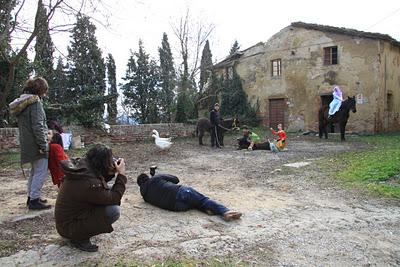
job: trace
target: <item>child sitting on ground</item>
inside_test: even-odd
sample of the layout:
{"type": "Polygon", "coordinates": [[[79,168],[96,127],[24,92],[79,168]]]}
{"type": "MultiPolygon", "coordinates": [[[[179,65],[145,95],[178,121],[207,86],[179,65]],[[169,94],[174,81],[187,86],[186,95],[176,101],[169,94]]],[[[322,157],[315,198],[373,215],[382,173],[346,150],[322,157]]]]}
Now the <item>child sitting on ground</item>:
{"type": "Polygon", "coordinates": [[[287,136],[284,130],[283,129],[282,124],[279,124],[277,125],[278,131],[276,131],[272,128],[270,128],[272,133],[272,134],[280,136],[278,137],[280,138],[276,140],[276,148],[280,151],[284,149],[286,144],[286,140],[287,136]]]}
{"type": "Polygon", "coordinates": [[[65,153],[63,147],[63,143],[61,135],[59,133],[49,129],[48,134],[48,138],[50,145],[48,168],[50,171],[52,178],[53,184],[58,186],[59,188],[63,180],[64,176],[64,174],[62,170],[61,171],[60,162],[63,160],[67,160],[69,159],[67,155],[65,153]]]}

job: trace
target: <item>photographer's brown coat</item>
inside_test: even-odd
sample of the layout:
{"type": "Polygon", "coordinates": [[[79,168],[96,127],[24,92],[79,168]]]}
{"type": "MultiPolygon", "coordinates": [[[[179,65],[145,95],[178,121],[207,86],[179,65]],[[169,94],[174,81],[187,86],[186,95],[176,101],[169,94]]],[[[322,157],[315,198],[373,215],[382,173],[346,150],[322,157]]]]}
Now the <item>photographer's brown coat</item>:
{"type": "Polygon", "coordinates": [[[65,175],[64,181],[61,186],[57,199],[55,207],[55,219],[57,232],[62,236],[69,239],[78,241],[85,240],[93,236],[103,233],[109,233],[113,231],[111,224],[107,220],[105,212],[105,206],[110,205],[120,205],[120,201],[125,191],[125,185],[128,179],[123,175],[118,175],[112,188],[109,189],[103,177],[97,177],[89,167],[85,159],[73,159],[66,161],[62,161],[61,165],[65,175]]]}

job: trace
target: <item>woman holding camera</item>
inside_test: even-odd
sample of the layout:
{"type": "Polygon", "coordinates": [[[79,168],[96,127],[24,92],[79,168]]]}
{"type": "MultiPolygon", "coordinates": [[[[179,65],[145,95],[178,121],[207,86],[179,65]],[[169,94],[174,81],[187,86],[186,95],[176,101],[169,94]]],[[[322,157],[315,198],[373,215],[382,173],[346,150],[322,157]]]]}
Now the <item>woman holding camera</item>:
{"type": "Polygon", "coordinates": [[[65,175],[64,180],[60,188],[55,207],[55,213],[56,229],[60,235],[71,240],[72,244],[81,250],[91,252],[97,251],[98,247],[90,242],[90,237],[103,233],[109,233],[113,231],[112,224],[120,217],[120,205],[121,199],[125,191],[125,185],[127,181],[125,174],[125,163],[124,159],[115,160],[111,149],[104,145],[97,145],[88,151],[85,158],[79,159],[73,159],[61,162],[61,167],[65,175]],[[107,184],[117,174],[114,185],[110,189],[107,184]]]}

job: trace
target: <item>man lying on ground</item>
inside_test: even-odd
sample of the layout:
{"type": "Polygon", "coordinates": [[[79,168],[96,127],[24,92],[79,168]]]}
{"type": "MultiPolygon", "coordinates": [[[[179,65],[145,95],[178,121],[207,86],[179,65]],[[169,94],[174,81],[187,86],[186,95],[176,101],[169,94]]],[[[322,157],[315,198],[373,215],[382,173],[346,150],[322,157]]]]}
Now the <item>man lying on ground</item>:
{"type": "Polygon", "coordinates": [[[55,219],[57,232],[62,236],[71,240],[71,243],[79,249],[88,252],[94,252],[98,250],[98,246],[90,243],[90,237],[103,233],[109,233],[113,231],[112,224],[120,217],[120,202],[125,190],[125,185],[127,181],[125,174],[125,163],[124,159],[115,160],[111,149],[103,145],[97,145],[88,151],[85,158],[61,161],[61,167],[65,175],[57,199],[55,207],[55,219]],[[114,184],[110,190],[107,184],[116,174],[118,174],[114,184]]]}
{"type": "Polygon", "coordinates": [[[270,143],[268,142],[261,142],[260,137],[255,133],[250,131],[248,127],[246,125],[242,126],[243,134],[243,136],[242,137],[237,139],[238,143],[238,149],[259,150],[270,150],[270,143]]]}
{"type": "Polygon", "coordinates": [[[241,217],[242,213],[236,211],[230,210],[223,205],[212,200],[197,191],[193,188],[187,186],[179,185],[179,179],[175,176],[167,174],[161,174],[155,175],[151,178],[146,174],[142,173],[137,178],[137,182],[140,188],[140,192],[144,200],[149,203],[160,208],[173,211],[186,211],[192,209],[196,209],[211,215],[220,215],[224,220],[229,221],[238,219],[241,217]]]}

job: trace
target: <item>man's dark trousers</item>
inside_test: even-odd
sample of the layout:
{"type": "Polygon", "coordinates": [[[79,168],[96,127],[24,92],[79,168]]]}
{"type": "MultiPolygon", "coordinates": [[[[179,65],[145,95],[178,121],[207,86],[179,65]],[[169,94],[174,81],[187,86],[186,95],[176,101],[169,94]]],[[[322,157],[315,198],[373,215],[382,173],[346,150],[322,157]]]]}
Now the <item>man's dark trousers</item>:
{"type": "Polygon", "coordinates": [[[218,126],[212,126],[211,131],[211,146],[214,147],[219,147],[221,146],[220,141],[220,130],[218,126]]]}
{"type": "Polygon", "coordinates": [[[210,199],[197,191],[193,188],[185,186],[181,186],[177,193],[175,207],[175,211],[186,211],[192,209],[197,209],[201,211],[209,213],[210,212],[215,215],[222,215],[228,211],[226,207],[210,199]]]}

